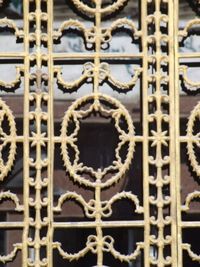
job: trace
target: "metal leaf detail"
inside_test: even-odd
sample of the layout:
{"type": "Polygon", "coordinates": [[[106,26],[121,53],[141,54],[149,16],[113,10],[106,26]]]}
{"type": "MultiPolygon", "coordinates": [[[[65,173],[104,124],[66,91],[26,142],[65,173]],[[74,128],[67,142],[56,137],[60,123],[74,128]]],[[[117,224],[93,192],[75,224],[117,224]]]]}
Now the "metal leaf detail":
{"type": "Polygon", "coordinates": [[[7,105],[6,106],[5,102],[0,99],[0,179],[1,181],[6,177],[8,173],[11,169],[12,168],[15,157],[16,151],[16,130],[14,118],[11,111],[7,105]],[[5,156],[4,150],[5,151],[8,150],[8,156],[5,156]]]}
{"type": "Polygon", "coordinates": [[[98,94],[98,98],[94,95],[90,95],[83,97],[72,104],[72,105],[66,113],[62,125],[61,134],[62,142],[61,147],[63,159],[67,170],[73,178],[76,181],[89,187],[96,187],[96,183],[100,183],[101,188],[108,187],[118,182],[118,180],[122,178],[129,166],[131,162],[133,155],[135,143],[134,140],[134,129],[131,118],[128,112],[122,104],[115,99],[103,94],[98,94]],[[102,170],[95,170],[91,167],[85,166],[80,161],[79,156],[80,152],[76,143],[78,133],[80,129],[80,120],[90,116],[94,112],[96,112],[102,115],[102,116],[110,118],[114,120],[115,127],[119,135],[119,142],[115,151],[115,156],[116,158],[111,165],[102,170]],[[120,155],[120,151],[126,143],[128,147],[126,159],[123,161],[120,155]],[[75,128],[73,132],[69,136],[67,133],[67,128],[72,120],[75,124],[75,128]],[[85,172],[90,173],[94,178],[94,182],[86,179],[80,174],[85,172]],[[71,162],[68,149],[68,144],[74,151],[75,155],[75,159],[71,162]],[[115,172],[109,180],[103,181],[105,175],[110,172],[115,172]],[[121,128],[120,123],[123,119],[127,126],[127,131],[121,128]],[[92,102],[86,110],[85,107],[88,103],[88,102],[92,102]]]}
{"type": "Polygon", "coordinates": [[[200,123],[200,101],[195,107],[191,113],[190,117],[189,118],[187,129],[187,133],[188,141],[187,146],[189,159],[194,172],[200,177],[200,163],[195,152],[195,146],[199,148],[200,146],[200,132],[194,134],[194,129],[196,122],[200,123]]]}

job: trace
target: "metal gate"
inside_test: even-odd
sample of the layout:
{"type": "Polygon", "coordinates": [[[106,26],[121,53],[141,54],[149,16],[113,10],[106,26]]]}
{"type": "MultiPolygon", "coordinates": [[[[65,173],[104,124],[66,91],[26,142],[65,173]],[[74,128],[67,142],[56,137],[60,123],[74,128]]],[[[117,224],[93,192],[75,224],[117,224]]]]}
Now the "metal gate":
{"type": "MultiPolygon", "coordinates": [[[[20,232],[20,241],[13,243],[10,250],[0,256],[1,266],[62,266],[56,262],[55,257],[63,259],[63,266],[103,266],[112,264],[111,257],[115,266],[178,266],[186,266],[185,256],[192,259],[190,266],[198,266],[200,257],[187,239],[190,234],[194,236],[200,226],[199,209],[191,216],[191,206],[200,196],[199,186],[200,166],[199,154],[200,140],[200,105],[198,101],[200,82],[189,79],[188,70],[193,61],[198,66],[200,51],[186,52],[180,49],[191,34],[198,34],[200,19],[196,18],[187,22],[181,30],[179,24],[179,0],[143,0],[138,2],[138,22],[132,19],[131,8],[127,10],[129,17],[123,15],[124,10],[136,1],[118,0],[114,1],[98,0],[78,0],[66,1],[71,12],[78,13],[79,19],[67,18],[58,27],[54,25],[54,0],[23,0],[23,25],[18,25],[14,20],[7,18],[0,19],[1,31],[11,31],[19,42],[23,44],[23,52],[0,52],[0,64],[13,63],[16,67],[16,78],[13,82],[0,80],[1,91],[0,110],[0,171],[1,189],[0,196],[1,204],[13,202],[13,213],[17,219],[0,221],[0,230],[11,231],[15,229],[20,232]],[[117,143],[113,153],[113,160],[105,166],[90,166],[82,161],[79,141],[84,121],[89,118],[91,126],[98,119],[107,120],[107,126],[111,125],[117,137],[117,143]],[[88,87],[87,93],[82,92],[70,106],[65,103],[59,132],[55,130],[55,98],[60,89],[64,92],[63,97],[73,92],[81,90],[82,86],[88,87]],[[67,32],[76,33],[84,40],[85,52],[59,52],[54,49],[67,32]],[[23,163],[23,194],[7,189],[6,182],[12,178],[12,171],[19,153],[23,163]],[[109,47],[115,34],[127,34],[138,46],[137,52],[111,51],[109,47]],[[68,185],[68,179],[78,189],[64,189],[55,198],[55,182],[59,175],[55,171],[56,163],[62,164],[66,176],[62,182],[68,185]],[[133,74],[129,81],[121,81],[112,74],[112,67],[115,63],[119,66],[133,64],[133,74]],[[135,104],[133,97],[128,107],[120,100],[122,94],[128,94],[140,87],[139,116],[135,119],[132,110],[135,104]],[[84,220],[81,216],[71,215],[65,220],[58,219],[65,204],[72,201],[81,207],[84,213],[84,220]],[[73,237],[67,233],[72,230],[86,235],[84,246],[76,251],[69,250],[73,241],[73,237]],[[62,65],[67,65],[67,72],[78,65],[83,67],[79,78],[69,82],[62,71],[62,65]],[[127,253],[119,250],[115,240],[127,228],[129,241],[119,240],[125,248],[129,242],[127,253]],[[12,107],[23,108],[23,123],[19,128],[12,107]],[[182,169],[183,158],[188,161],[189,168],[187,182],[182,184],[183,169],[182,169]],[[124,217],[123,210],[127,202],[131,203],[131,211],[134,215],[132,219],[124,217]],[[186,105],[191,107],[190,114],[183,120],[180,107],[186,105]],[[183,197],[184,186],[189,186],[194,179],[198,185],[183,197]],[[23,87],[23,100],[15,97],[15,103],[9,100],[17,93],[19,86],[23,87]],[[113,206],[121,200],[122,206],[113,218],[113,206]],[[65,237],[67,246],[57,239],[57,230],[65,237]],[[180,89],[184,87],[186,102],[181,102],[180,89]],[[133,178],[136,169],[142,174],[140,179],[133,178]],[[92,255],[89,261],[79,264],[88,254],[92,255]],[[142,191],[137,193],[138,183],[142,183],[142,191]],[[132,172],[127,179],[127,173],[131,168],[132,172]],[[131,230],[136,231],[131,240],[131,230]],[[18,147],[22,147],[22,152],[18,152],[18,147]],[[140,239],[135,238],[140,231],[140,239]]],[[[89,129],[85,135],[87,143],[95,140],[89,140],[89,129]]],[[[98,157],[98,148],[93,153],[93,158],[98,157]]],[[[192,7],[198,11],[198,0],[192,7]]],[[[2,6],[7,5],[7,1],[1,1],[2,6]]],[[[64,98],[63,103],[68,101],[64,98]]]]}

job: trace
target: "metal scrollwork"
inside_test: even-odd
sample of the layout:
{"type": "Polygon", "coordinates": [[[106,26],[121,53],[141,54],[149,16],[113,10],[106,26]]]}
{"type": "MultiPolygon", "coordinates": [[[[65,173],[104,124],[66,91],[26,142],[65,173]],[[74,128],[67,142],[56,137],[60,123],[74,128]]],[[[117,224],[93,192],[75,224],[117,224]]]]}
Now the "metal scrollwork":
{"type": "Polygon", "coordinates": [[[189,79],[188,77],[187,70],[188,72],[188,67],[183,65],[179,67],[179,70],[183,80],[184,84],[188,91],[192,92],[196,92],[199,91],[200,87],[200,82],[195,82],[189,79]]]}
{"type": "Polygon", "coordinates": [[[18,251],[22,249],[22,244],[17,243],[13,245],[14,247],[14,248],[9,254],[5,255],[0,255],[0,262],[4,264],[6,264],[8,262],[14,261],[13,260],[16,256],[18,251]]]}
{"type": "Polygon", "coordinates": [[[115,99],[103,94],[97,95],[91,95],[85,96],[75,101],[73,105],[67,111],[63,120],[61,132],[62,142],[62,146],[61,146],[64,163],[67,171],[68,171],[75,181],[86,186],[95,187],[100,181],[100,187],[103,188],[110,186],[115,183],[122,178],[130,164],[133,156],[134,148],[134,130],[131,118],[127,111],[120,102],[115,99]],[[115,122],[115,126],[119,134],[119,139],[120,141],[115,151],[116,157],[112,164],[106,168],[102,170],[101,169],[95,170],[91,167],[82,165],[84,164],[79,161],[79,151],[76,142],[78,133],[80,129],[80,121],[89,116],[94,112],[98,113],[102,116],[112,118],[115,122]],[[128,144],[128,149],[126,158],[123,162],[120,156],[120,151],[125,144],[128,144]],[[86,172],[87,172],[94,176],[94,182],[86,179],[80,174],[86,172]],[[73,132],[69,135],[67,132],[67,130],[71,121],[75,122],[75,128],[73,132]],[[75,159],[73,162],[71,161],[68,149],[68,144],[74,151],[75,155],[75,159]],[[124,120],[127,124],[128,131],[126,133],[120,126],[120,120],[124,120]],[[105,175],[111,171],[115,173],[109,180],[105,181],[103,180],[105,175]],[[87,105],[91,100],[92,102],[86,110],[82,108],[87,105]],[[112,106],[110,109],[105,107],[105,105],[112,106]]]}
{"type": "Polygon", "coordinates": [[[98,11],[102,16],[106,16],[111,14],[121,9],[128,1],[129,0],[118,0],[113,3],[110,5],[103,8],[101,8],[99,4],[101,2],[93,0],[91,2],[94,7],[92,7],[86,4],[81,0],[73,0],[73,4],[76,6],[77,10],[78,10],[82,12],[91,17],[94,17],[98,11]]]}
{"type": "Polygon", "coordinates": [[[200,191],[195,191],[187,195],[185,202],[185,205],[182,206],[182,211],[189,211],[191,202],[196,199],[199,199],[200,197],[200,191]]]}
{"type": "Polygon", "coordinates": [[[7,82],[0,80],[0,88],[5,91],[12,90],[19,86],[21,82],[21,72],[23,72],[23,68],[19,66],[14,67],[16,68],[16,76],[15,80],[8,82],[7,82]]]}
{"type": "MultiPolygon", "coordinates": [[[[142,71],[141,68],[135,68],[134,71],[134,75],[129,82],[122,82],[118,80],[112,76],[109,64],[108,64],[104,62],[100,64],[99,73],[99,83],[107,82],[109,84],[113,85],[115,90],[119,90],[125,92],[131,90],[136,84],[142,71]]],[[[89,62],[88,62],[83,65],[83,69],[82,76],[76,80],[72,82],[65,81],[63,78],[62,74],[61,67],[55,67],[54,72],[56,74],[57,80],[57,84],[62,88],[68,90],[73,90],[77,88],[79,88],[82,83],[87,81],[90,79],[94,79],[94,75],[95,71],[94,72],[95,67],[93,63],[89,62]]]]}
{"type": "Polygon", "coordinates": [[[0,192],[0,201],[5,200],[12,200],[14,202],[15,206],[15,210],[19,212],[23,211],[24,206],[23,208],[23,206],[19,204],[19,200],[16,194],[11,193],[13,192],[7,191],[5,192],[0,192]]]}
{"type": "Polygon", "coordinates": [[[199,102],[192,111],[188,121],[187,130],[187,135],[188,139],[187,146],[189,160],[193,170],[197,175],[199,178],[200,176],[200,163],[198,160],[197,154],[195,152],[195,146],[200,147],[200,132],[199,132],[195,134],[193,133],[194,129],[195,123],[200,123],[200,102],[199,102]]]}
{"type": "Polygon", "coordinates": [[[8,106],[1,99],[0,101],[0,142],[1,140],[0,149],[0,179],[1,181],[5,178],[12,167],[15,159],[16,149],[16,128],[14,118],[8,106]],[[9,152],[7,157],[6,158],[2,155],[4,155],[4,151],[8,145],[9,149],[9,152]],[[4,130],[3,123],[7,122],[7,126],[9,130],[8,132],[4,130]]]}
{"type": "Polygon", "coordinates": [[[184,243],[182,245],[182,249],[187,251],[188,253],[188,254],[192,260],[193,261],[195,261],[200,262],[200,255],[198,255],[192,251],[191,246],[190,244],[184,243]]]}
{"type": "MultiPolygon", "coordinates": [[[[182,254],[186,252],[193,261],[200,262],[200,256],[194,252],[193,244],[183,240],[182,235],[186,228],[199,228],[200,222],[190,220],[192,207],[200,197],[200,190],[195,190],[184,195],[185,203],[181,203],[182,162],[182,153],[180,147],[186,147],[189,160],[195,179],[200,177],[200,162],[199,158],[200,140],[199,124],[200,120],[200,101],[194,108],[189,116],[186,132],[183,136],[180,121],[181,112],[179,102],[187,96],[178,94],[181,86],[191,94],[198,95],[200,83],[188,78],[191,57],[198,67],[199,51],[188,52],[188,47],[182,50],[177,47],[187,44],[199,30],[200,18],[193,18],[177,27],[179,5],[178,0],[143,0],[138,4],[133,0],[65,0],[70,9],[83,17],[77,19],[69,18],[67,13],[63,22],[57,27],[54,5],[63,1],[43,0],[23,0],[23,23],[7,18],[0,18],[0,30],[12,32],[16,41],[23,42],[23,52],[0,52],[1,65],[17,62],[15,79],[8,82],[0,80],[0,88],[3,92],[0,101],[0,179],[1,185],[0,200],[1,208],[5,209],[0,217],[0,230],[4,231],[17,230],[17,235],[21,237],[21,243],[13,242],[6,255],[0,255],[0,262],[4,265],[21,255],[21,267],[53,267],[58,257],[70,262],[75,260],[80,267],[79,260],[89,254],[93,254],[95,263],[86,263],[100,267],[110,265],[104,255],[108,252],[113,265],[120,266],[138,260],[138,265],[165,267],[184,266],[184,258],[182,254]],[[98,119],[113,126],[117,139],[109,165],[93,167],[86,164],[81,149],[81,132],[87,123],[98,123],[98,119]],[[83,246],[72,252],[59,239],[58,231],[70,230],[70,235],[62,234],[71,247],[70,239],[74,228],[76,233],[86,228],[90,231],[83,246]],[[16,115],[16,121],[9,107],[9,101],[3,102],[4,94],[14,93],[17,87],[24,87],[23,96],[18,94],[17,98],[23,99],[23,116],[16,115]],[[18,166],[14,167],[18,150],[23,156],[23,178],[23,188],[15,188],[12,174],[18,166]],[[78,213],[73,217],[64,210],[71,201],[83,210],[81,220],[78,213]],[[82,63],[82,73],[73,80],[69,78],[71,69],[82,63]],[[127,244],[117,245],[121,241],[118,233],[122,227],[127,233],[127,244]],[[121,74],[115,73],[116,65],[125,67],[130,79],[121,74]],[[3,213],[8,220],[10,212],[20,214],[16,221],[4,221],[3,213]],[[138,20],[133,19],[132,5],[137,6],[138,20]],[[23,124],[22,134],[18,136],[18,127],[23,124]],[[141,100],[136,105],[132,94],[141,100]],[[60,104],[66,112],[60,120],[62,112],[60,104]],[[128,210],[128,220],[123,217],[128,210]],[[123,9],[127,3],[128,11],[123,9]],[[65,95],[62,99],[60,89],[65,95]],[[74,33],[78,37],[72,40],[74,33]],[[122,99],[118,93],[124,93],[122,99]],[[73,44],[78,41],[78,46],[73,44]]],[[[10,8],[9,1],[0,0],[0,5],[10,8]]],[[[21,1],[15,1],[14,6],[22,7],[21,1]]],[[[196,0],[193,7],[200,3],[196,0]]],[[[94,156],[100,151],[95,151],[94,156]]]]}
{"type": "Polygon", "coordinates": [[[83,65],[83,73],[81,77],[76,80],[72,82],[68,82],[63,79],[62,74],[61,67],[55,67],[54,72],[56,75],[57,80],[57,84],[63,88],[64,89],[69,90],[73,90],[79,87],[80,87],[81,84],[89,79],[93,78],[94,76],[94,64],[89,62],[83,65]]]}
{"type": "Polygon", "coordinates": [[[24,33],[23,30],[21,30],[19,29],[14,21],[9,19],[6,17],[1,19],[0,20],[0,27],[7,27],[14,30],[15,34],[16,37],[18,38],[22,38],[24,37],[24,33]]]}
{"type": "Polygon", "coordinates": [[[183,38],[186,38],[189,34],[189,33],[193,26],[200,25],[200,19],[195,18],[195,19],[189,21],[186,25],[183,30],[179,31],[179,36],[183,38]]]}

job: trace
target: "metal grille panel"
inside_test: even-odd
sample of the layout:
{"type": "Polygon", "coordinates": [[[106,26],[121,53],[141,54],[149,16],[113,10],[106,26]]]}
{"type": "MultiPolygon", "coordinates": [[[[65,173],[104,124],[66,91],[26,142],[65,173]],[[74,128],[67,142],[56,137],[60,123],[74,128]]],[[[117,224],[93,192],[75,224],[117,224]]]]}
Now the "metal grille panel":
{"type": "MultiPolygon", "coordinates": [[[[80,266],[79,262],[90,254],[95,261],[87,262],[87,266],[95,265],[100,267],[106,265],[108,257],[113,258],[118,266],[160,266],[186,266],[188,256],[196,264],[200,262],[200,257],[193,249],[184,231],[188,229],[198,230],[200,223],[198,216],[191,216],[191,203],[200,197],[198,186],[183,196],[181,192],[183,175],[182,158],[186,151],[191,177],[197,181],[200,175],[199,148],[200,144],[199,122],[200,114],[200,103],[198,102],[199,82],[191,80],[188,76],[189,67],[194,63],[198,66],[199,52],[184,52],[185,40],[194,33],[198,36],[199,18],[189,20],[184,27],[179,26],[179,0],[143,0],[138,3],[138,21],[123,16],[123,11],[133,0],[121,0],[113,1],[95,0],[91,1],[72,0],[68,7],[73,12],[78,14],[78,19],[70,18],[54,26],[54,0],[23,0],[23,27],[8,17],[0,19],[0,26],[3,31],[11,30],[17,40],[23,44],[23,52],[0,52],[0,61],[2,65],[10,62],[16,66],[16,78],[12,81],[0,80],[0,86],[3,92],[0,101],[0,173],[1,189],[0,196],[1,206],[7,200],[13,202],[16,221],[0,221],[0,229],[8,231],[16,229],[21,233],[21,241],[8,246],[10,250],[0,257],[1,266],[12,266],[17,258],[17,265],[26,267],[53,266],[59,265],[56,260],[58,256],[65,261],[66,266],[80,266]],[[84,122],[89,119],[91,125],[106,120],[109,127],[113,127],[117,140],[112,159],[101,166],[89,166],[83,159],[80,143],[84,122]],[[76,34],[84,40],[85,51],[65,52],[57,52],[56,48],[66,34],[76,34]],[[8,189],[7,183],[12,177],[17,157],[22,157],[23,153],[23,192],[8,189]],[[117,33],[121,39],[126,33],[138,48],[137,52],[114,52],[109,48],[117,33]],[[139,241],[132,240],[126,253],[119,251],[115,234],[128,229],[128,236],[130,240],[131,230],[143,233],[139,241]],[[140,90],[139,118],[134,117],[130,109],[120,98],[121,94],[127,95],[135,90],[140,90]],[[79,231],[85,234],[86,238],[83,248],[74,252],[68,249],[72,240],[66,233],[71,230],[79,231]],[[123,82],[112,73],[113,65],[131,67],[132,74],[129,81],[123,82]],[[63,92],[64,109],[60,126],[60,132],[55,129],[57,107],[55,104],[59,90],[63,92]],[[15,114],[17,107],[9,99],[8,92],[13,92],[15,101],[20,99],[19,106],[23,104],[23,124],[21,132],[15,114]],[[84,218],[75,210],[64,219],[60,220],[65,204],[73,201],[83,210],[84,218]],[[130,203],[133,219],[123,219],[123,205],[115,217],[114,206],[121,201],[130,203]],[[55,167],[59,161],[65,173],[64,188],[56,197],[56,181],[60,179],[55,167]],[[188,118],[184,117],[183,122],[181,108],[183,97],[180,90],[185,91],[185,96],[194,106],[188,118]],[[75,68],[79,64],[82,68],[80,76],[72,81],[66,79],[64,68],[69,74],[71,67],[75,68]],[[137,167],[142,174],[142,192],[137,192],[137,181],[132,180],[137,167]],[[66,236],[67,246],[57,239],[59,230],[66,236]],[[73,102],[68,106],[68,95],[74,92],[79,92],[73,102]],[[82,88],[88,87],[86,94],[81,92],[82,88]],[[17,93],[23,86],[23,96],[17,93]],[[137,166],[139,156],[143,161],[137,166]],[[68,185],[68,180],[77,187],[68,185]],[[181,130],[185,122],[185,132],[181,130]],[[135,188],[127,187],[126,182],[135,188]],[[56,155],[57,148],[61,157],[56,155]],[[9,103],[15,108],[13,112],[9,103]],[[132,167],[133,172],[127,174],[132,167]],[[22,149],[19,153],[18,146],[22,149]]],[[[93,150],[93,158],[98,157],[99,151],[93,150]]],[[[8,4],[0,0],[3,9],[8,4]]],[[[12,235],[6,239],[8,244],[12,239],[12,235]]],[[[193,7],[198,11],[198,2],[193,7]]],[[[134,103],[131,99],[131,106],[134,110],[134,103]]],[[[123,241],[125,248],[129,241],[123,241]]]]}

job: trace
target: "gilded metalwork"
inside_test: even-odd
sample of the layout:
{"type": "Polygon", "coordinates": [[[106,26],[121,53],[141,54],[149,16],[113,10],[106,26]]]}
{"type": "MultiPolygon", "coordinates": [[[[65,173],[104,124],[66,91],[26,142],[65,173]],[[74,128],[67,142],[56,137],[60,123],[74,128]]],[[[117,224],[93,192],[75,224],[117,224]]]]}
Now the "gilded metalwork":
{"type": "Polygon", "coordinates": [[[199,58],[199,53],[180,53],[179,48],[190,35],[193,27],[198,27],[200,23],[198,17],[188,21],[181,30],[178,25],[178,0],[143,0],[138,7],[142,18],[138,23],[129,18],[115,18],[130,0],[119,0],[108,3],[101,0],[86,1],[72,0],[74,7],[84,15],[84,20],[66,19],[57,28],[53,28],[53,0],[23,0],[23,29],[19,28],[16,21],[6,18],[0,19],[0,27],[5,31],[10,30],[25,47],[23,52],[0,53],[0,59],[19,60],[24,61],[16,66],[16,75],[14,81],[0,81],[0,87],[5,94],[9,92],[17,93],[18,89],[23,86],[23,134],[18,134],[16,117],[1,96],[0,102],[0,180],[2,184],[0,195],[0,204],[9,199],[15,207],[11,210],[22,217],[16,221],[0,221],[0,229],[18,229],[22,231],[21,242],[13,244],[12,249],[7,254],[0,256],[0,262],[4,264],[13,261],[21,251],[22,258],[20,266],[27,267],[55,266],[55,252],[65,261],[66,265],[70,262],[78,262],[89,254],[95,255],[95,266],[102,267],[106,265],[106,254],[116,260],[118,266],[131,266],[140,259],[140,265],[145,267],[184,266],[183,254],[186,253],[194,262],[200,262],[200,256],[193,251],[192,245],[183,240],[183,232],[185,228],[200,228],[200,221],[184,220],[184,215],[190,212],[193,201],[200,198],[200,191],[196,189],[186,195],[183,204],[181,200],[181,145],[185,145],[192,175],[200,177],[200,161],[198,152],[200,147],[200,134],[198,126],[200,122],[200,103],[196,102],[188,118],[185,135],[180,132],[180,101],[179,88],[183,87],[187,94],[199,94],[200,82],[194,81],[188,75],[189,65],[187,60],[182,63],[181,59],[199,58]],[[113,152],[114,158],[108,166],[93,167],[82,162],[79,141],[82,122],[94,117],[106,120],[116,130],[118,142],[113,152]],[[62,120],[60,124],[61,132],[56,132],[54,128],[54,104],[57,94],[61,88],[65,95],[81,89],[82,85],[92,85],[92,90],[74,100],[62,115],[62,120]],[[92,229],[92,234],[88,234],[83,248],[74,252],[69,251],[57,238],[56,233],[57,229],[87,229],[92,229]],[[131,167],[136,168],[134,160],[140,156],[144,159],[141,165],[143,189],[142,193],[117,187],[117,192],[106,198],[104,193],[127,179],[127,174],[131,167]],[[116,240],[111,233],[104,233],[111,228],[119,230],[122,228],[136,230],[140,229],[144,233],[140,241],[135,241],[127,253],[120,252],[116,247],[116,240]],[[141,106],[139,112],[142,118],[142,129],[139,135],[136,129],[136,119],[125,105],[117,98],[117,93],[126,93],[137,90],[141,86],[141,106]],[[75,30],[83,38],[86,52],[72,53],[57,53],[53,49],[66,33],[75,30]],[[22,195],[7,189],[5,184],[12,176],[12,171],[16,164],[17,148],[23,145],[23,190],[22,195]],[[124,34],[128,33],[132,40],[137,42],[139,48],[137,52],[127,53],[117,52],[113,53],[106,49],[114,39],[114,33],[120,31],[124,34]],[[65,176],[65,184],[70,180],[77,186],[75,191],[62,189],[56,199],[54,184],[55,180],[54,163],[60,159],[55,158],[55,148],[58,144],[65,176]],[[71,202],[78,203],[84,214],[84,220],[77,221],[70,219],[61,221],[57,220],[65,204],[71,202]],[[133,74],[129,81],[121,81],[112,72],[112,64],[121,64],[126,60],[132,61],[134,66],[131,70],[133,74]],[[59,61],[68,60],[73,66],[80,60],[83,71],[77,79],[68,81],[59,61]],[[113,219],[113,205],[123,200],[130,202],[134,219],[124,220],[119,213],[117,219],[113,219]],[[101,92],[104,85],[117,92],[111,96],[108,91],[101,92]],[[142,146],[142,155],[137,156],[137,144],[142,146]],[[92,197],[86,193],[92,191],[92,197]]]}
{"type": "Polygon", "coordinates": [[[1,137],[0,154],[0,180],[2,181],[7,175],[11,169],[12,168],[15,157],[16,151],[16,141],[15,139],[16,135],[16,131],[15,122],[12,113],[7,105],[1,100],[0,103],[0,133],[1,137]],[[4,124],[6,119],[8,121],[9,129],[9,134],[8,134],[4,131],[3,122],[4,124]],[[8,155],[6,159],[2,158],[5,152],[5,148],[8,144],[9,146],[9,151],[8,155]]]}
{"type": "MultiPolygon", "coordinates": [[[[186,145],[186,149],[189,162],[192,172],[191,176],[195,179],[199,179],[200,172],[199,171],[199,155],[197,151],[199,147],[199,114],[200,108],[199,103],[193,102],[194,109],[190,110],[190,114],[187,119],[187,124],[186,135],[182,135],[180,130],[181,126],[177,116],[176,129],[177,129],[176,134],[177,157],[176,162],[178,162],[176,173],[177,177],[177,215],[178,237],[178,266],[184,266],[184,257],[188,257],[193,263],[199,263],[200,257],[194,250],[194,244],[187,243],[187,240],[184,240],[183,236],[185,231],[195,229],[198,231],[199,227],[199,217],[196,221],[191,218],[187,220],[187,214],[192,214],[192,210],[194,206],[195,201],[199,199],[200,195],[198,187],[187,193],[182,203],[181,194],[181,176],[182,176],[180,164],[181,158],[180,150],[183,145],[186,145]]],[[[181,85],[188,95],[193,94],[199,95],[199,86],[198,77],[194,81],[188,76],[190,63],[192,64],[198,60],[199,56],[198,52],[193,52],[185,53],[178,50],[180,48],[184,45],[184,41],[192,36],[194,28],[199,28],[199,18],[194,18],[186,22],[183,29],[179,30],[177,26],[175,33],[179,38],[179,43],[177,37],[177,42],[175,51],[176,63],[175,61],[177,72],[175,81],[177,86],[181,85]]],[[[176,108],[176,112],[180,112],[179,106],[180,96],[176,93],[175,98],[176,108]]],[[[188,178],[188,183],[192,183],[192,179],[188,178]]],[[[194,4],[198,5],[197,0],[194,4]]]]}
{"type": "Polygon", "coordinates": [[[93,187],[100,186],[98,187],[103,188],[111,186],[123,177],[123,176],[131,163],[134,151],[134,130],[132,120],[127,111],[117,100],[106,95],[100,94],[93,95],[89,95],[77,100],[68,110],[63,120],[61,132],[62,146],[61,148],[64,162],[66,169],[70,174],[74,180],[86,186],[93,187]],[[80,153],[76,144],[78,132],[80,128],[80,121],[89,116],[94,112],[98,112],[105,117],[110,117],[114,119],[114,123],[117,130],[119,134],[119,138],[120,142],[115,150],[116,159],[113,164],[107,167],[103,170],[99,169],[96,171],[91,167],[82,165],[84,164],[79,161],[79,155],[80,153]],[[128,145],[126,159],[122,160],[120,155],[120,151],[127,143],[128,145]],[[72,121],[76,124],[75,128],[73,133],[67,134],[66,132],[69,126],[68,124],[72,122],[72,121]],[[89,181],[80,175],[85,172],[89,173],[89,174],[94,177],[94,182],[89,181]],[[75,159],[71,161],[68,149],[69,145],[74,151],[75,155],[75,159]],[[123,128],[120,127],[120,123],[124,120],[128,127],[127,133],[123,128]],[[112,172],[112,176],[109,180],[103,181],[104,177],[110,172],[112,172]],[[92,101],[91,105],[86,109],[83,110],[83,107],[87,105],[89,101],[92,101]],[[105,109],[105,105],[112,106],[110,109],[106,108],[105,109]]]}
{"type": "Polygon", "coordinates": [[[188,121],[188,125],[187,132],[188,142],[187,146],[188,150],[188,154],[191,165],[193,169],[196,173],[199,178],[200,174],[200,162],[198,162],[198,158],[194,150],[194,146],[195,144],[198,148],[200,145],[200,132],[199,132],[195,135],[193,135],[194,127],[197,118],[197,121],[200,117],[200,103],[198,103],[191,113],[191,114],[188,121]]]}

